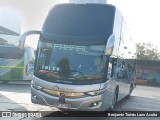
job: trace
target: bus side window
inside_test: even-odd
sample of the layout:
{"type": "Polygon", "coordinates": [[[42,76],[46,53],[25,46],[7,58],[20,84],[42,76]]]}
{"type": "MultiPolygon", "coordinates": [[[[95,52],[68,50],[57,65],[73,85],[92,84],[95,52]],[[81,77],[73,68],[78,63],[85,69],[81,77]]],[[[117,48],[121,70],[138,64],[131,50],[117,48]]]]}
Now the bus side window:
{"type": "Polygon", "coordinates": [[[116,68],[116,73],[117,79],[126,79],[127,77],[127,65],[125,61],[122,61],[116,68]]]}

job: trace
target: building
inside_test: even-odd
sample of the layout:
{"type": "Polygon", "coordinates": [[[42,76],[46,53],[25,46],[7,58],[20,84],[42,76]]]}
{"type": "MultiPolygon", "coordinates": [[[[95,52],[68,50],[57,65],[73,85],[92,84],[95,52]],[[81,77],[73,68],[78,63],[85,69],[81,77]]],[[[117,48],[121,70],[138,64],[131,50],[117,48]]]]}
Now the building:
{"type": "Polygon", "coordinates": [[[0,45],[6,45],[10,44],[14,45],[12,44],[16,45],[18,43],[18,39],[21,31],[21,16],[15,11],[9,8],[5,7],[0,7],[0,45]]]}
{"type": "Polygon", "coordinates": [[[106,4],[107,2],[107,0],[69,0],[69,3],[95,3],[106,4]]]}
{"type": "Polygon", "coordinates": [[[154,83],[155,84],[160,83],[160,66],[159,68],[160,64],[160,61],[146,60],[137,60],[137,67],[136,71],[137,81],[144,82],[148,84],[150,83],[154,83]]]}

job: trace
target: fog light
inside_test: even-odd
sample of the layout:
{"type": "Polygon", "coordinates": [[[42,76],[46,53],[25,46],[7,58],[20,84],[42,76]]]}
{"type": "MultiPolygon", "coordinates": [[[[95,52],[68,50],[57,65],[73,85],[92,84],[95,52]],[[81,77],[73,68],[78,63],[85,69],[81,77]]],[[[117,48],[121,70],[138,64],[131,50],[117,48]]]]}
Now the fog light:
{"type": "Polygon", "coordinates": [[[98,101],[96,102],[94,102],[90,104],[89,108],[96,108],[100,107],[100,106],[102,102],[98,101]]]}
{"type": "Polygon", "coordinates": [[[98,105],[96,104],[98,103],[93,103],[94,106],[98,105]]]}
{"type": "Polygon", "coordinates": [[[37,100],[37,96],[33,95],[33,98],[37,100]]]}

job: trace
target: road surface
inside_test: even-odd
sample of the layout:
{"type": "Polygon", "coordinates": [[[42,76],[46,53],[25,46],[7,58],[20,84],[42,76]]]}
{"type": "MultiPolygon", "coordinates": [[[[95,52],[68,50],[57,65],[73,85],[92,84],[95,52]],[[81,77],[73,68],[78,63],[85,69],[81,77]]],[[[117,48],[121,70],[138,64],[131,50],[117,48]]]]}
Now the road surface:
{"type": "MultiPolygon", "coordinates": [[[[46,120],[53,120],[51,119],[60,120],[75,120],[73,119],[80,120],[90,119],[95,120],[129,120],[160,120],[160,118],[158,117],[150,117],[146,118],[142,117],[103,117],[92,117],[92,114],[91,117],[75,117],[77,116],[81,116],[80,113],[66,113],[58,112],[60,111],[56,108],[51,108],[47,106],[44,106],[36,104],[32,104],[30,100],[30,82],[23,82],[17,83],[19,82],[15,83],[11,83],[7,84],[0,83],[0,111],[13,111],[11,112],[18,111],[48,111],[46,115],[55,116],[55,117],[36,118],[19,117],[11,118],[11,120],[39,120],[37,119],[46,120]],[[68,115],[68,114],[73,117],[64,117],[68,115]],[[62,117],[56,117],[56,116],[60,115],[62,117]]],[[[115,111],[160,111],[160,95],[159,90],[160,92],[160,87],[158,87],[142,86],[138,85],[134,91],[133,92],[129,99],[125,99],[119,103],[118,103],[116,109],[115,107],[115,111]]],[[[10,119],[8,118],[2,118],[8,120],[10,119]]]]}

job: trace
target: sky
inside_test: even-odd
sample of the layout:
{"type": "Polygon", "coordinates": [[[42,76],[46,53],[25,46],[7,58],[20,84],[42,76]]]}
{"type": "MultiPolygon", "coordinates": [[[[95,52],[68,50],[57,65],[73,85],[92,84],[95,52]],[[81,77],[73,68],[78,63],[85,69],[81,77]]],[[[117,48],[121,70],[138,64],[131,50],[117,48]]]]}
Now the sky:
{"type": "Polygon", "coordinates": [[[129,28],[133,38],[136,42],[141,42],[139,43],[146,42],[150,42],[154,45],[158,47],[160,44],[160,15],[159,13],[160,9],[159,4],[159,0],[108,0],[108,3],[112,3],[113,4],[120,10],[124,17],[129,28]]]}
{"type": "MultiPolygon", "coordinates": [[[[158,47],[160,44],[160,15],[159,13],[160,9],[159,4],[159,0],[107,0],[108,4],[112,4],[116,6],[121,12],[125,19],[133,39],[137,42],[143,43],[144,42],[150,42],[154,45],[158,47]]],[[[54,5],[60,3],[66,3],[69,1],[67,0],[0,0],[0,7],[3,6],[8,7],[17,11],[22,15],[22,24],[21,33],[22,33],[29,30],[41,30],[42,25],[48,12],[51,8],[54,5]]],[[[34,44],[32,40],[32,42],[33,43],[29,42],[27,43],[35,46],[36,42],[34,44]]]]}

